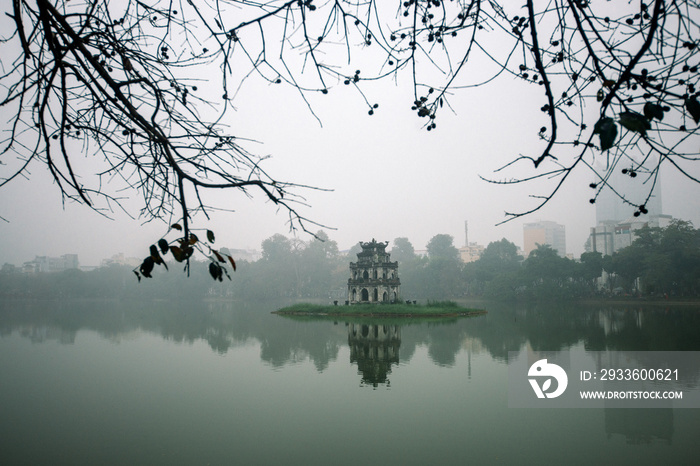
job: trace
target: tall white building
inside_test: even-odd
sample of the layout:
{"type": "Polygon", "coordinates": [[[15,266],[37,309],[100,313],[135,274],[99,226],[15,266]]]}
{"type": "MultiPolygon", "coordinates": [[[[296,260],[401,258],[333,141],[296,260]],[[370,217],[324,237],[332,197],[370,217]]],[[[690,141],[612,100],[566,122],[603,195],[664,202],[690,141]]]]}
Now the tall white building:
{"type": "Polygon", "coordinates": [[[643,176],[637,176],[633,178],[626,174],[622,174],[621,170],[616,170],[609,180],[610,185],[614,187],[616,191],[624,195],[629,203],[623,200],[608,187],[603,187],[596,201],[596,224],[612,223],[618,223],[629,219],[637,209],[635,205],[644,204],[649,216],[662,215],[662,205],[661,192],[658,179],[650,197],[647,201],[651,181],[645,181],[643,176]]]}
{"type": "Polygon", "coordinates": [[[609,182],[617,191],[625,196],[629,203],[625,202],[608,187],[604,187],[596,201],[596,227],[591,228],[590,235],[585,245],[585,251],[590,252],[599,252],[604,255],[610,255],[632,244],[636,236],[635,231],[646,226],[653,227],[667,227],[673,219],[669,216],[662,213],[662,202],[660,186],[660,180],[658,179],[649,199],[650,181],[645,182],[644,177],[640,176],[632,177],[617,170],[610,178],[609,182]],[[648,213],[634,217],[637,204],[644,204],[648,213]]]}
{"type": "Polygon", "coordinates": [[[558,255],[562,257],[566,257],[566,243],[565,226],[551,221],[540,221],[523,225],[524,243],[524,251],[526,259],[532,250],[537,249],[538,245],[548,245],[557,251],[558,255]]]}
{"type": "Polygon", "coordinates": [[[598,252],[604,255],[610,255],[630,245],[637,238],[636,231],[644,227],[656,227],[665,228],[672,222],[673,218],[669,215],[647,215],[636,217],[633,216],[626,220],[619,222],[601,222],[596,227],[591,228],[589,238],[585,245],[586,252],[598,252]]]}

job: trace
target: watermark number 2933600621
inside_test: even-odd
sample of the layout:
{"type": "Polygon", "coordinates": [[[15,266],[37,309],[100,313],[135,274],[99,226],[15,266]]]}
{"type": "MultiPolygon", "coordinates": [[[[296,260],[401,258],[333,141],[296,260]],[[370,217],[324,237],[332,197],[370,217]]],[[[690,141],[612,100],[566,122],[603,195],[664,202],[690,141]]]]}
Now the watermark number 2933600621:
{"type": "Polygon", "coordinates": [[[509,408],[700,408],[700,352],[662,352],[606,351],[591,352],[572,350],[554,352],[509,352],[509,408]]]}

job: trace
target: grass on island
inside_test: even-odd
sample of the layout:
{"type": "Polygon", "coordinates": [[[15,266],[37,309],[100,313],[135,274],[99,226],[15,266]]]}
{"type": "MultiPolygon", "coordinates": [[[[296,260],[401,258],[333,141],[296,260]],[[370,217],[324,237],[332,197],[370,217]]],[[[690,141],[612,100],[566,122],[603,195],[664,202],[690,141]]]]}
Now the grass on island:
{"type": "Polygon", "coordinates": [[[306,303],[299,303],[281,309],[272,313],[283,315],[308,316],[361,316],[384,317],[446,317],[467,316],[485,314],[486,310],[469,309],[451,301],[428,301],[428,304],[408,304],[404,303],[388,304],[373,303],[348,305],[322,305],[306,303]]]}

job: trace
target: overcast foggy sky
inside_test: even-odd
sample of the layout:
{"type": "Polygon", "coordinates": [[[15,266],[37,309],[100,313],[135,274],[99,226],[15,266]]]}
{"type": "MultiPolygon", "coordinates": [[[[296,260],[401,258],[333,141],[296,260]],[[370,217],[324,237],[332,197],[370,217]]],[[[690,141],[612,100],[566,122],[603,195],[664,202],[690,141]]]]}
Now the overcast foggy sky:
{"type": "MultiPolygon", "coordinates": [[[[532,215],[497,226],[504,218],[504,211],[519,212],[535,205],[528,195],[546,193],[546,182],[514,186],[493,185],[480,180],[479,176],[501,178],[492,172],[519,154],[538,155],[545,144],[535,136],[546,121],[540,96],[511,77],[503,77],[484,88],[456,91],[450,102],[456,113],[446,108],[437,116],[437,129],[428,133],[421,125],[426,122],[409,109],[413,100],[409,83],[386,81],[366,89],[369,100],[380,105],[372,117],[362,99],[350,86],[337,85],[326,95],[310,95],[311,105],[323,123],[322,128],[296,93],[287,87],[252,81],[245,83],[233,102],[237,111],[227,114],[232,134],[261,142],[243,145],[253,153],[273,156],[262,165],[273,178],[334,190],[330,192],[299,190],[311,207],[299,207],[300,214],[335,229],[326,231],[342,250],[367,240],[389,241],[406,236],[419,251],[436,234],[451,234],[457,247],[464,246],[464,220],[469,221],[469,241],[484,245],[505,238],[522,248],[522,224],[545,219],[566,225],[567,252],[579,257],[591,227],[595,226],[595,208],[588,201],[593,191],[588,187],[594,176],[584,171],[577,173],[551,203],[532,215]]],[[[99,265],[100,261],[117,253],[142,258],[148,254],[148,248],[166,232],[167,225],[156,221],[145,225],[117,211],[112,222],[83,206],[70,204],[63,209],[58,188],[51,182],[46,167],[34,163],[29,181],[19,179],[0,192],[0,216],[10,222],[0,221],[0,263],[22,264],[38,255],[78,254],[81,265],[99,265]]],[[[200,214],[193,227],[214,229],[219,247],[260,249],[261,241],[277,233],[290,236],[286,214],[258,196],[251,200],[236,192],[225,203],[236,212],[216,214],[210,223],[200,214]]],[[[666,169],[661,180],[664,213],[700,224],[700,186],[666,169]]],[[[133,198],[130,211],[136,216],[140,204],[133,198]]],[[[687,170],[700,177],[700,165],[687,170]]],[[[518,170],[511,170],[506,175],[517,176],[518,170]]],[[[311,237],[296,233],[302,241],[311,237]]],[[[315,232],[319,227],[308,225],[315,232]]]]}
{"type": "MultiPolygon", "coordinates": [[[[522,248],[522,223],[548,219],[566,225],[567,251],[578,257],[595,219],[595,208],[589,204],[591,176],[582,171],[548,206],[530,216],[495,227],[504,217],[504,211],[519,211],[532,205],[526,196],[543,188],[543,184],[513,187],[488,184],[477,177],[490,175],[513,155],[525,151],[520,141],[538,142],[533,136],[541,124],[515,112],[527,102],[519,101],[516,86],[507,94],[500,85],[489,92],[466,92],[453,102],[457,115],[445,112],[437,118],[438,129],[429,133],[420,127],[423,121],[410,111],[410,93],[389,83],[383,93],[372,92],[381,107],[370,117],[365,106],[349,89],[339,87],[312,102],[323,123],[322,128],[294,94],[273,85],[261,92],[242,92],[236,102],[237,112],[230,121],[235,133],[263,142],[245,146],[258,153],[274,155],[266,164],[269,173],[280,179],[334,190],[330,192],[298,191],[307,198],[310,208],[299,207],[302,214],[333,229],[326,233],[343,249],[372,238],[382,241],[407,236],[416,249],[423,249],[432,236],[443,233],[454,235],[457,248],[464,245],[464,220],[469,221],[469,240],[484,245],[504,237],[522,248]]],[[[3,190],[0,214],[10,222],[0,224],[2,239],[0,262],[19,264],[40,255],[78,254],[81,265],[98,265],[100,260],[120,252],[136,257],[147,256],[148,247],[165,232],[165,224],[152,223],[144,225],[117,212],[114,221],[104,219],[84,206],[68,204],[63,211],[57,187],[51,183],[44,167],[35,164],[30,181],[20,180],[3,190]]],[[[276,233],[289,235],[286,215],[258,196],[251,200],[237,193],[229,204],[236,212],[219,214],[209,223],[200,215],[195,226],[215,230],[219,246],[260,249],[261,242],[276,233]]],[[[664,212],[700,224],[700,186],[667,172],[662,181],[664,212]]]]}

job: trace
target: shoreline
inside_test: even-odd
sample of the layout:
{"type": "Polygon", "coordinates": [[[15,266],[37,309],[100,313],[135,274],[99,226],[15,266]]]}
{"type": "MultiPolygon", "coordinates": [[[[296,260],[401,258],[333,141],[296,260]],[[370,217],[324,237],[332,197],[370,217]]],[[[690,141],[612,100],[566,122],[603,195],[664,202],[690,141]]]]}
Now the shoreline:
{"type": "Polygon", "coordinates": [[[380,312],[340,312],[336,313],[326,312],[302,311],[291,311],[279,310],[270,312],[273,314],[287,316],[304,316],[313,317],[317,316],[332,317],[379,317],[383,318],[390,317],[413,318],[451,317],[463,317],[483,315],[489,313],[485,310],[478,310],[462,312],[447,312],[425,313],[402,313],[380,312]]]}
{"type": "Polygon", "coordinates": [[[363,304],[347,306],[325,305],[306,303],[299,303],[276,310],[270,313],[284,316],[323,317],[370,317],[385,318],[389,317],[412,318],[449,318],[475,316],[487,314],[487,310],[464,307],[452,302],[437,302],[425,305],[415,304],[410,305],[402,304],[381,305],[375,304],[363,304]]]}

